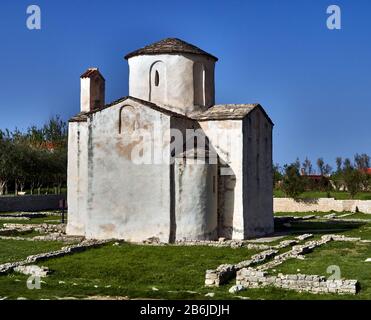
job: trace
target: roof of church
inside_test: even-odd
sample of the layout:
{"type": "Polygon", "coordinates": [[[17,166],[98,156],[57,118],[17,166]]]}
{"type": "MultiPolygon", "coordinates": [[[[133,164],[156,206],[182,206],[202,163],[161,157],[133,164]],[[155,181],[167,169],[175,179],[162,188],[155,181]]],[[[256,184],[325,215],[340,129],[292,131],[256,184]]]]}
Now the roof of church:
{"type": "Polygon", "coordinates": [[[195,46],[177,38],[167,38],[162,40],[146,46],[130,53],[125,56],[125,60],[135,56],[142,55],[170,54],[183,53],[194,54],[207,56],[217,61],[218,58],[210,54],[195,46]]]}
{"type": "Polygon", "coordinates": [[[252,111],[259,107],[264,114],[270,123],[274,124],[260,104],[233,104],[215,105],[202,112],[194,112],[190,114],[186,115],[181,114],[168,109],[164,107],[158,105],[151,102],[130,96],[126,96],[106,105],[102,108],[98,108],[92,111],[80,113],[73,117],[68,121],[73,122],[82,122],[87,121],[88,115],[98,112],[118,104],[128,99],[134,100],[135,101],[160,112],[167,115],[176,117],[185,118],[191,120],[202,121],[225,120],[241,120],[252,111]]]}
{"type": "Polygon", "coordinates": [[[127,100],[130,99],[151,108],[152,109],[160,112],[167,115],[171,116],[184,118],[188,118],[188,117],[184,115],[165,108],[157,105],[151,102],[134,97],[130,96],[125,96],[106,105],[100,108],[95,109],[89,112],[81,112],[71,118],[70,118],[69,122],[83,122],[87,121],[89,115],[92,114],[99,112],[105,109],[109,108],[127,100]]]}
{"type": "Polygon", "coordinates": [[[85,112],[82,112],[78,113],[78,114],[74,116],[69,119],[69,122],[86,122],[88,118],[87,113],[85,112]]]}
{"type": "Polygon", "coordinates": [[[209,108],[203,112],[192,113],[189,117],[198,121],[223,120],[240,120],[244,118],[248,114],[256,108],[260,108],[270,122],[273,123],[260,104],[225,104],[221,105],[215,105],[209,108]]]}

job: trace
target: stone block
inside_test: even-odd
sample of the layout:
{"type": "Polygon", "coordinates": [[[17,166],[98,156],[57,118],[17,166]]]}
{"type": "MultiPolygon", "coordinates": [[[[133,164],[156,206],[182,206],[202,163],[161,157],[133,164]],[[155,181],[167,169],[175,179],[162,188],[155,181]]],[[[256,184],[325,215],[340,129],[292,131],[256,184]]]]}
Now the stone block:
{"type": "Polygon", "coordinates": [[[206,279],[205,281],[205,285],[208,286],[212,286],[216,285],[214,280],[210,279],[206,279]]]}

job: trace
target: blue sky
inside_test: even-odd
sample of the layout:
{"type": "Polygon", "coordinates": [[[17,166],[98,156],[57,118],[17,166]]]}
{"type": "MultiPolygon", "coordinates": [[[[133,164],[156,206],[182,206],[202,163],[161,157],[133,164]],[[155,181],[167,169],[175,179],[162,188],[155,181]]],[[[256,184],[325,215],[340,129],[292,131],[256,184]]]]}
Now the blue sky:
{"type": "Polygon", "coordinates": [[[308,156],[314,161],[321,156],[333,165],[336,156],[351,157],[357,152],[371,153],[371,2],[367,0],[328,1],[322,0],[286,0],[204,1],[88,0],[71,1],[53,0],[44,1],[2,0],[0,8],[0,71],[0,128],[25,128],[32,124],[42,124],[52,115],[58,114],[67,119],[79,111],[79,76],[87,67],[98,66],[106,78],[106,100],[109,102],[128,94],[128,68],[123,56],[133,50],[166,37],[177,37],[198,46],[220,58],[216,67],[216,103],[261,103],[274,121],[274,161],[281,164],[308,156]],[[42,30],[32,32],[26,28],[26,7],[31,4],[39,5],[42,11],[42,30]],[[330,30],[326,28],[327,7],[332,4],[338,4],[342,11],[342,30],[330,30]]]}

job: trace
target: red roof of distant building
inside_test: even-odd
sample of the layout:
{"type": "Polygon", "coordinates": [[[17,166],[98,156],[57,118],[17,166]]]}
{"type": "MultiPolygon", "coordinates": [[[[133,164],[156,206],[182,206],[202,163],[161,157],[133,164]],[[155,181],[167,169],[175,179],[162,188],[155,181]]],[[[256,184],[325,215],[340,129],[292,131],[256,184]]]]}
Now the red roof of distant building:
{"type": "Polygon", "coordinates": [[[368,169],[364,169],[364,170],[366,174],[370,174],[371,176],[371,168],[366,168],[368,169]]]}
{"type": "Polygon", "coordinates": [[[45,149],[46,149],[50,151],[54,150],[55,148],[55,144],[52,142],[48,142],[50,141],[46,142],[45,143],[44,145],[45,149]]]}

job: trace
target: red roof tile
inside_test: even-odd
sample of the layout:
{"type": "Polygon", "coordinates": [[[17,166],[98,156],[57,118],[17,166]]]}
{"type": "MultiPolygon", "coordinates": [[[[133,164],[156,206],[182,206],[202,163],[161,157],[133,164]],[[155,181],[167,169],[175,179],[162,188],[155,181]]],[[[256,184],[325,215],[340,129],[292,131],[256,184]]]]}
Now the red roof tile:
{"type": "Polygon", "coordinates": [[[104,79],[100,72],[98,68],[90,68],[86,70],[80,77],[81,78],[89,78],[95,75],[98,75],[104,79]]]}

